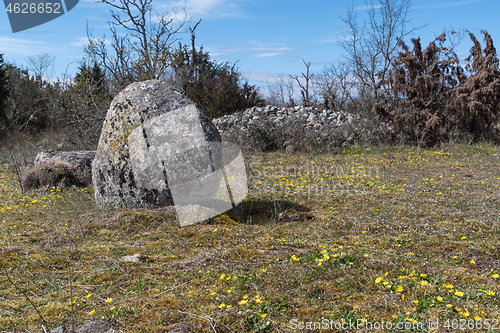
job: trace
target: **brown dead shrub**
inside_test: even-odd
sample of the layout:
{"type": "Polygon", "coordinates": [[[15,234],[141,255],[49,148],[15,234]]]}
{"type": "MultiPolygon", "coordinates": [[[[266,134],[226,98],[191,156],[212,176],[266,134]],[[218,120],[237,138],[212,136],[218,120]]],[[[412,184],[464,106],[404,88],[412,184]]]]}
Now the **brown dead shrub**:
{"type": "Polygon", "coordinates": [[[389,122],[396,131],[402,141],[415,143],[420,146],[431,146],[444,141],[461,140],[474,141],[497,138],[493,128],[498,114],[500,94],[500,74],[497,55],[490,35],[483,31],[486,46],[481,52],[481,46],[473,34],[469,32],[469,36],[473,43],[470,56],[465,59],[468,63],[464,70],[460,65],[452,46],[445,46],[446,33],[441,34],[422,51],[420,38],[412,39],[414,50],[410,50],[401,40],[400,45],[403,50],[395,60],[386,82],[390,88],[386,93],[381,103],[377,103],[372,109],[379,117],[389,122]]]}
{"type": "Polygon", "coordinates": [[[470,51],[470,55],[465,59],[468,63],[465,69],[471,74],[459,86],[450,91],[451,101],[452,108],[456,111],[453,115],[452,120],[459,124],[464,131],[473,135],[475,139],[489,139],[499,134],[493,126],[497,121],[500,108],[500,81],[499,60],[491,37],[486,31],[482,31],[486,45],[481,52],[481,46],[474,35],[469,32],[469,36],[474,45],[470,51]]]}

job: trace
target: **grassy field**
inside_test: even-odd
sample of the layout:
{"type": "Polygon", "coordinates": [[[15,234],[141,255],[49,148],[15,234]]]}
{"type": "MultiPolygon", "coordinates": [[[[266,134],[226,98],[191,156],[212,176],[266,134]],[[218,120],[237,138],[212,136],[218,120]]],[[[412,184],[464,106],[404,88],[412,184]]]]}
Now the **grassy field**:
{"type": "Polygon", "coordinates": [[[38,332],[42,326],[53,328],[62,325],[78,327],[95,319],[114,320],[124,332],[165,332],[183,322],[197,332],[254,332],[339,331],[342,324],[351,332],[449,332],[464,331],[491,332],[500,329],[500,256],[499,252],[500,222],[500,148],[485,144],[472,146],[463,145],[436,149],[421,149],[405,147],[370,147],[346,148],[340,153],[308,155],[269,153],[248,158],[250,192],[239,213],[229,212],[205,222],[181,228],[172,208],[102,212],[96,210],[91,189],[58,190],[54,188],[25,194],[19,192],[12,167],[0,164],[0,331],[38,332]],[[145,263],[121,263],[119,258],[136,253],[145,255],[145,263]],[[383,323],[384,329],[375,329],[383,323]]]}

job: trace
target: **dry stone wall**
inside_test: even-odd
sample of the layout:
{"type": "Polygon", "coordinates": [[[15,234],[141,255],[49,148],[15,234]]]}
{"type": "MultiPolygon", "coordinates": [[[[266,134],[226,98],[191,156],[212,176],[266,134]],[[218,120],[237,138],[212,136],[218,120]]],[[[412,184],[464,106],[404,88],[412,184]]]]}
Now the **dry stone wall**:
{"type": "Polygon", "coordinates": [[[281,148],[291,151],[299,149],[298,145],[320,146],[324,144],[339,146],[353,144],[357,141],[382,139],[391,135],[393,131],[386,123],[367,119],[360,116],[337,110],[325,110],[313,107],[296,106],[291,108],[280,108],[272,106],[255,107],[213,120],[222,136],[231,141],[235,141],[240,144],[260,145],[262,149],[271,148],[281,148]]]}

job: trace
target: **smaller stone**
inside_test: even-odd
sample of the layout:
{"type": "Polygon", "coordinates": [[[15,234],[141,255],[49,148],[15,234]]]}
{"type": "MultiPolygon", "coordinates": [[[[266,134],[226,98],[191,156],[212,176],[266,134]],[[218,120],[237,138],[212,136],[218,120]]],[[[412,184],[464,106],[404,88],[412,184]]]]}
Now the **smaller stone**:
{"type": "Polygon", "coordinates": [[[177,324],[173,324],[166,327],[166,331],[169,333],[190,333],[194,332],[188,325],[181,323],[175,323],[177,324]]]}
{"type": "Polygon", "coordinates": [[[310,213],[297,211],[294,209],[289,209],[285,211],[280,213],[276,219],[276,222],[280,224],[295,222],[305,222],[310,221],[313,217],[314,216],[310,213]]]}
{"type": "Polygon", "coordinates": [[[68,164],[80,174],[81,174],[83,179],[84,177],[86,183],[91,184],[92,182],[92,161],[96,155],[96,151],[58,151],[48,150],[50,151],[41,152],[36,155],[34,162],[34,166],[57,164],[62,162],[68,164]]]}
{"type": "Polygon", "coordinates": [[[123,257],[118,261],[123,262],[128,262],[141,263],[145,261],[145,258],[140,254],[135,254],[131,256],[125,256],[123,257]]]}
{"type": "Polygon", "coordinates": [[[112,327],[115,326],[105,321],[94,321],[86,324],[76,331],[76,333],[119,333],[117,332],[119,331],[112,327]]]}

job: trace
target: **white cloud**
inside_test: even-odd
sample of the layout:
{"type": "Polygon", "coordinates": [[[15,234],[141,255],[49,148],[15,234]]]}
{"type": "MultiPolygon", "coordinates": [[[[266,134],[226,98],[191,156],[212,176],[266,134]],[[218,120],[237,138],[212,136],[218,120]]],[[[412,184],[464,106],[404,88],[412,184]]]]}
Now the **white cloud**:
{"type": "Polygon", "coordinates": [[[294,80],[290,79],[290,76],[286,74],[269,71],[254,71],[252,72],[242,72],[242,77],[248,81],[252,85],[254,85],[259,88],[259,92],[265,97],[269,97],[271,92],[276,85],[291,82],[293,87],[293,98],[296,100],[300,100],[301,97],[300,92],[300,88],[294,80]]]}
{"type": "Polygon", "coordinates": [[[336,42],[352,40],[352,36],[344,36],[340,37],[337,37],[324,39],[319,41],[319,42],[323,43],[327,43],[336,42]]]}
{"type": "Polygon", "coordinates": [[[416,9],[431,8],[441,8],[452,7],[470,4],[484,1],[486,0],[466,0],[468,1],[463,1],[457,2],[459,1],[440,2],[429,5],[423,5],[413,7],[416,9]]]}
{"type": "Polygon", "coordinates": [[[364,5],[366,6],[361,6],[355,7],[355,10],[360,11],[367,11],[380,8],[382,6],[380,5],[364,5]]]}
{"type": "Polygon", "coordinates": [[[53,48],[51,48],[43,42],[24,39],[7,37],[3,36],[0,36],[0,45],[2,45],[2,53],[7,53],[20,54],[24,56],[28,56],[33,55],[34,51],[39,52],[37,53],[44,52],[51,52],[53,48]]]}
{"type": "MultiPolygon", "coordinates": [[[[88,45],[88,37],[84,36],[86,37],[74,37],[72,43],[71,41],[68,45],[72,47],[84,47],[88,45]]],[[[112,45],[112,40],[109,38],[104,38],[104,43],[108,46],[112,45]]],[[[98,36],[92,36],[91,38],[95,41],[100,40],[104,37],[98,36]]],[[[118,34],[118,36],[125,36],[122,34],[118,34]]]]}
{"type": "MultiPolygon", "coordinates": [[[[265,97],[268,97],[270,94],[270,89],[282,80],[287,81],[289,78],[289,76],[284,74],[270,71],[254,71],[250,72],[242,72],[242,77],[246,80],[252,85],[254,85],[259,88],[259,92],[265,97]]],[[[298,90],[294,88],[296,94],[298,90]]]]}
{"type": "Polygon", "coordinates": [[[282,78],[288,79],[288,75],[267,71],[253,71],[251,72],[243,72],[241,73],[244,78],[255,83],[259,83],[260,86],[265,86],[268,84],[272,85],[273,84],[277,83],[282,78]]]}
{"type": "Polygon", "coordinates": [[[263,47],[247,50],[250,52],[257,52],[256,56],[259,57],[269,57],[279,55],[291,50],[291,48],[289,47],[284,46],[280,47],[263,47]]]}
{"type": "Polygon", "coordinates": [[[282,52],[270,52],[268,53],[260,53],[255,56],[259,57],[270,57],[282,54],[282,52]]]}
{"type": "Polygon", "coordinates": [[[218,45],[206,46],[205,48],[211,56],[218,56],[237,53],[242,53],[250,55],[248,56],[261,57],[269,57],[279,55],[287,52],[293,49],[291,46],[283,45],[262,45],[259,43],[254,42],[254,43],[251,42],[247,44],[240,44],[228,46],[222,46],[218,45]]]}
{"type": "Polygon", "coordinates": [[[174,9],[179,9],[185,6],[190,17],[201,17],[205,18],[220,17],[242,17],[243,13],[241,9],[241,3],[245,1],[243,0],[176,0],[160,3],[156,3],[154,8],[160,11],[170,11],[174,9]]]}
{"type": "Polygon", "coordinates": [[[75,37],[73,41],[69,43],[69,46],[76,47],[83,47],[87,45],[88,43],[88,38],[86,37],[75,37]]]}

